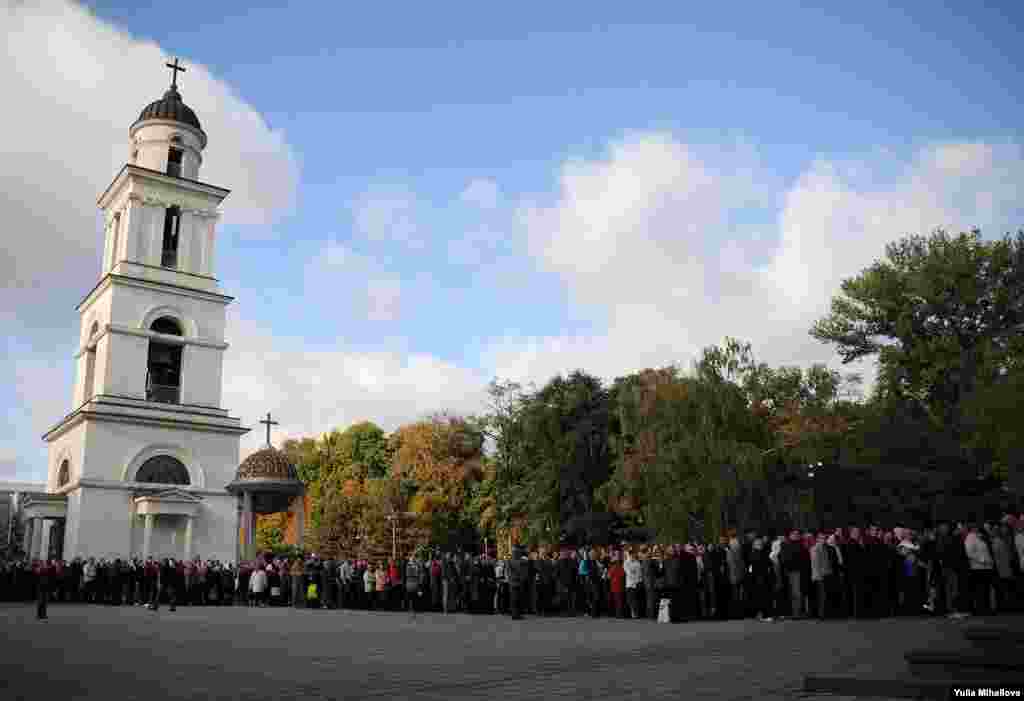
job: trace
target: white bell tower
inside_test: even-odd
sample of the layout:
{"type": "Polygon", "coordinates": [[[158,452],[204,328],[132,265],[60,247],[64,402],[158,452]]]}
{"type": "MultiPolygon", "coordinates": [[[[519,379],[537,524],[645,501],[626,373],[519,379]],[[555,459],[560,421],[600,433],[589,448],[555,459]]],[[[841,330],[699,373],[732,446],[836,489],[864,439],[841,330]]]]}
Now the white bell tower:
{"type": "Polygon", "coordinates": [[[214,275],[215,228],[221,204],[230,191],[198,180],[207,138],[194,112],[183,102],[177,86],[177,73],[185,70],[174,59],[171,85],[161,99],[148,104],[129,130],[129,160],[98,200],[105,226],[103,263],[99,281],[77,307],[82,321],[71,412],[43,437],[49,444],[49,492],[67,496],[63,557],[151,555],[181,558],[194,554],[232,560],[237,539],[235,500],[223,489],[234,477],[239,460],[239,437],[248,431],[221,406],[226,309],[232,298],[223,294],[214,275]]]}

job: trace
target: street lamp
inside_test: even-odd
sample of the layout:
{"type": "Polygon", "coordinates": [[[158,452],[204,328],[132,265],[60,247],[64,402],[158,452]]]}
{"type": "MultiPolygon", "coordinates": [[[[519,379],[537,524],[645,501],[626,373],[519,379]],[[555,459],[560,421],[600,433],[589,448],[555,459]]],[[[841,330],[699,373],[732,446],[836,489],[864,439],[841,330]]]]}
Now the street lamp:
{"type": "Polygon", "coordinates": [[[393,560],[397,559],[397,529],[396,522],[398,517],[397,514],[389,514],[385,519],[392,523],[393,545],[393,551],[392,558],[393,560]]]}

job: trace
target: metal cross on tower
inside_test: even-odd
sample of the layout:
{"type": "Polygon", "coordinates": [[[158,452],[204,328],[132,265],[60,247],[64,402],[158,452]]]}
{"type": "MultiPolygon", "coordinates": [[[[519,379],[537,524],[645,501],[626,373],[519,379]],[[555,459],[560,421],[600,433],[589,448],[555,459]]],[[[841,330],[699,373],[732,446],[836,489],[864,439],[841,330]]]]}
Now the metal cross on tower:
{"type": "Polygon", "coordinates": [[[279,422],[272,420],[270,412],[269,411],[265,419],[258,422],[266,425],[267,437],[267,445],[271,447],[270,435],[270,431],[271,425],[279,425],[279,422]]]}
{"type": "Polygon", "coordinates": [[[164,64],[168,67],[172,69],[172,88],[176,88],[176,82],[177,72],[183,72],[187,69],[178,65],[178,58],[175,58],[173,63],[164,64]]]}

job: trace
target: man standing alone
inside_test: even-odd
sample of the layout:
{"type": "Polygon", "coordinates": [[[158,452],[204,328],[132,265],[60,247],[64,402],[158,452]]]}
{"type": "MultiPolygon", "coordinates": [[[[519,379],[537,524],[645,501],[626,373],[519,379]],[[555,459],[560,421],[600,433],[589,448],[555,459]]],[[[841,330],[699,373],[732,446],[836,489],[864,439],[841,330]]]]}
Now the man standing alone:
{"type": "Polygon", "coordinates": [[[48,618],[47,613],[47,607],[53,573],[52,564],[46,560],[41,560],[36,562],[33,569],[37,580],[37,620],[44,620],[48,618]]]}

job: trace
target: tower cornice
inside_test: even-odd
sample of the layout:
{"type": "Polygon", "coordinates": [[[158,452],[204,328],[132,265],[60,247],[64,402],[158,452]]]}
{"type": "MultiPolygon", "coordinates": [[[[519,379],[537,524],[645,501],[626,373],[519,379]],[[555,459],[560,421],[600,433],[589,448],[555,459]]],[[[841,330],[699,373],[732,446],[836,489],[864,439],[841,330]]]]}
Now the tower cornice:
{"type": "Polygon", "coordinates": [[[157,171],[128,163],[124,165],[96,202],[102,208],[107,208],[111,203],[116,195],[128,181],[133,176],[143,181],[148,181],[182,189],[187,192],[204,196],[208,199],[216,201],[218,204],[229,195],[231,190],[203,182],[170,175],[157,171]]]}
{"type": "Polygon", "coordinates": [[[195,298],[227,305],[233,301],[234,297],[189,287],[185,287],[166,282],[161,282],[126,276],[113,273],[107,273],[76,307],[76,311],[82,312],[110,285],[117,283],[147,289],[162,291],[186,297],[195,298]]]}

